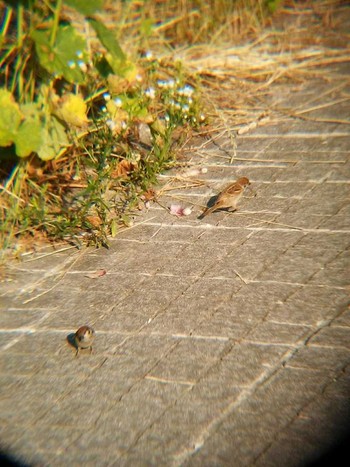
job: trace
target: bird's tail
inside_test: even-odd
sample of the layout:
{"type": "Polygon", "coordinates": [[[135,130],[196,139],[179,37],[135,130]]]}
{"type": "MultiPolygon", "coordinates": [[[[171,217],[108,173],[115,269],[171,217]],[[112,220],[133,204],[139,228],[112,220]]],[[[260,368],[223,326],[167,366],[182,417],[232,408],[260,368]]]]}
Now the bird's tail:
{"type": "Polygon", "coordinates": [[[204,218],[206,216],[212,213],[217,207],[218,206],[213,206],[209,208],[206,208],[198,218],[200,220],[204,218]]]}

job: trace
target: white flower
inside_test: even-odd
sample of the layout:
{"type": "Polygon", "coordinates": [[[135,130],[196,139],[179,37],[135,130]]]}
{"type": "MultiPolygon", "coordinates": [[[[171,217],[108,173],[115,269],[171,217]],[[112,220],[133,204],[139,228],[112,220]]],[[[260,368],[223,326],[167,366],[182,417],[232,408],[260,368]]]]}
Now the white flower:
{"type": "Polygon", "coordinates": [[[189,97],[194,93],[194,89],[193,87],[189,85],[182,86],[184,87],[178,89],[178,93],[183,96],[187,96],[189,97]]]}
{"type": "Polygon", "coordinates": [[[107,92],[106,91],[103,95],[103,98],[106,100],[104,101],[109,101],[111,98],[110,94],[107,92]]]}
{"type": "Polygon", "coordinates": [[[154,99],[156,95],[155,90],[154,88],[150,87],[149,88],[145,90],[145,95],[151,99],[154,99]]]}
{"type": "Polygon", "coordinates": [[[118,97],[114,99],[114,102],[117,107],[122,107],[123,102],[122,102],[121,98],[118,97]]]}
{"type": "Polygon", "coordinates": [[[157,80],[157,83],[158,87],[162,88],[165,87],[166,87],[166,81],[164,80],[157,80]]]}
{"type": "Polygon", "coordinates": [[[78,63],[78,65],[83,72],[86,72],[87,70],[87,66],[85,62],[81,60],[79,60],[78,63]]]}
{"type": "Polygon", "coordinates": [[[112,119],[108,119],[106,122],[107,125],[110,129],[112,131],[116,128],[116,124],[112,119]]]}

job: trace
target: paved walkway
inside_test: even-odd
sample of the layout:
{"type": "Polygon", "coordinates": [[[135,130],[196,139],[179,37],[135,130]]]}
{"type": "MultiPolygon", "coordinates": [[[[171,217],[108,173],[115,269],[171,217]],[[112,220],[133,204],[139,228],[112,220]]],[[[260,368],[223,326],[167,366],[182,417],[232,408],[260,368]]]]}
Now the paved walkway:
{"type": "MultiPolygon", "coordinates": [[[[1,357],[0,437],[3,451],[30,465],[139,466],[302,466],[323,453],[348,430],[350,417],[350,329],[349,284],[350,208],[349,197],[350,153],[350,125],[292,119],[274,125],[261,127],[238,138],[237,160],[230,164],[230,144],[225,137],[213,141],[198,141],[194,160],[199,172],[168,173],[161,182],[180,186],[160,199],[166,207],[175,201],[194,206],[191,216],[176,218],[156,204],[136,218],[135,225],[112,241],[110,249],[40,253],[10,267],[1,287],[0,349],[1,357]],[[250,177],[252,184],[236,213],[217,212],[200,221],[197,216],[218,187],[241,176],[250,177]],[[83,324],[92,324],[97,334],[92,356],[84,351],[78,359],[65,338],[83,324]],[[207,184],[183,188],[185,180],[199,179],[207,184]],[[89,275],[103,268],[106,275],[93,279],[89,275]]],[[[333,70],[332,83],[314,81],[299,87],[298,93],[289,85],[278,88],[285,103],[299,105],[313,100],[332,87],[341,86],[332,95],[332,100],[344,97],[341,85],[349,67],[341,64],[333,70]]],[[[320,119],[349,119],[349,100],[319,109],[308,115],[320,119]]]]}

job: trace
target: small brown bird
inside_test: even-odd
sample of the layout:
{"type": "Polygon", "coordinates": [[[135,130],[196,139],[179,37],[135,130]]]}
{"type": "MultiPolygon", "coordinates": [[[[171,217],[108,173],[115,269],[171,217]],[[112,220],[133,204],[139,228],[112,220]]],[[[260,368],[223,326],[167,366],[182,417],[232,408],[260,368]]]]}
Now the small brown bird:
{"type": "Polygon", "coordinates": [[[203,213],[198,218],[201,219],[208,215],[217,210],[226,208],[235,211],[238,200],[239,201],[243,194],[245,187],[250,184],[248,177],[243,177],[234,182],[227,186],[217,196],[214,205],[205,209],[203,213]]]}
{"type": "Polygon", "coordinates": [[[74,336],[75,345],[77,350],[76,351],[76,356],[78,356],[80,350],[83,349],[90,349],[90,353],[92,353],[92,343],[94,339],[95,333],[95,332],[91,327],[84,325],[86,326],[81,326],[76,332],[74,336]]]}

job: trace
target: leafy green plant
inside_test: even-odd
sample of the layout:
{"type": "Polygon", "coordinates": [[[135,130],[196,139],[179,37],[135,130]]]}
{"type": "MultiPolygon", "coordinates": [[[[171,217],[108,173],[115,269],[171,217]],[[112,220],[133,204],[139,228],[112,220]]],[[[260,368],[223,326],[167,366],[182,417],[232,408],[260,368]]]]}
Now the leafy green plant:
{"type": "Polygon", "coordinates": [[[0,148],[4,165],[1,188],[2,242],[5,247],[11,239],[25,234],[34,235],[39,231],[48,237],[70,239],[77,242],[87,239],[97,244],[106,244],[108,235],[117,233],[120,226],[130,221],[129,209],[137,206],[142,192],[147,191],[159,172],[172,162],[172,154],[170,149],[173,130],[178,126],[198,126],[204,119],[200,112],[196,79],[186,75],[178,64],[169,64],[146,53],[141,57],[130,57],[125,54],[114,34],[94,15],[102,5],[101,0],[31,1],[8,1],[2,11],[4,20],[0,35],[1,52],[0,59],[4,72],[0,80],[0,148]],[[80,34],[64,14],[64,3],[76,9],[95,32],[97,45],[92,49],[88,38],[80,34]]]}

